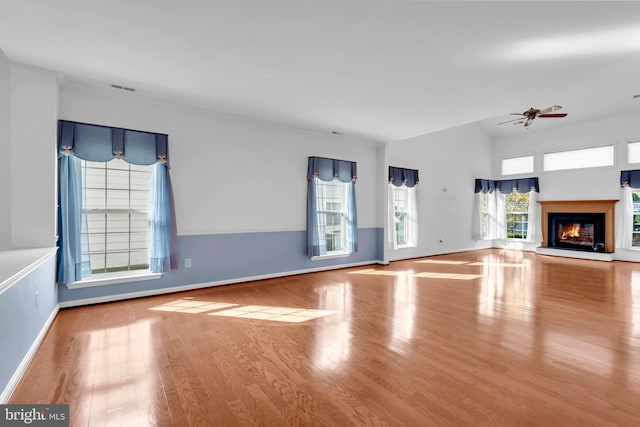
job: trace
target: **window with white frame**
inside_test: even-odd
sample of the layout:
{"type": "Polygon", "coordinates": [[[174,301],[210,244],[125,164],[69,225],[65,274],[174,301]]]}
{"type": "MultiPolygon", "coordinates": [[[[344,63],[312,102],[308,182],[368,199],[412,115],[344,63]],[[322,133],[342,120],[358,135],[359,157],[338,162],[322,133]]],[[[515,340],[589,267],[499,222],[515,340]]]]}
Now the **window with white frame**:
{"type": "Polygon", "coordinates": [[[398,187],[392,186],[393,198],[393,221],[395,232],[396,243],[397,247],[403,247],[407,246],[407,233],[406,235],[408,218],[407,205],[408,191],[409,189],[405,186],[398,187]]]}
{"type": "Polygon", "coordinates": [[[533,154],[528,156],[524,156],[512,158],[507,158],[502,160],[501,169],[502,175],[510,175],[530,173],[534,173],[534,158],[533,154]]]}
{"type": "Polygon", "coordinates": [[[82,232],[88,240],[88,248],[83,248],[85,252],[82,256],[89,256],[92,274],[96,274],[136,270],[145,270],[149,268],[148,229],[148,211],[152,166],[130,164],[121,159],[114,159],[107,162],[82,161],[83,190],[85,195],[87,227],[82,232]]]}
{"type": "Polygon", "coordinates": [[[317,180],[319,203],[318,210],[321,220],[324,219],[324,238],[326,242],[327,255],[334,255],[347,253],[346,246],[346,188],[347,184],[335,179],[332,181],[327,181],[317,180]]]}
{"type": "Polygon", "coordinates": [[[505,206],[506,224],[507,238],[514,239],[527,239],[529,219],[529,193],[519,193],[515,191],[505,195],[505,206]]]}
{"type": "Polygon", "coordinates": [[[543,165],[544,171],[552,171],[576,169],[597,167],[614,166],[614,145],[608,145],[606,146],[580,149],[557,152],[545,153],[543,159],[543,165]]]}
{"type": "Polygon", "coordinates": [[[640,191],[633,190],[631,194],[632,196],[633,214],[632,237],[631,245],[636,248],[640,248],[640,191]]]}

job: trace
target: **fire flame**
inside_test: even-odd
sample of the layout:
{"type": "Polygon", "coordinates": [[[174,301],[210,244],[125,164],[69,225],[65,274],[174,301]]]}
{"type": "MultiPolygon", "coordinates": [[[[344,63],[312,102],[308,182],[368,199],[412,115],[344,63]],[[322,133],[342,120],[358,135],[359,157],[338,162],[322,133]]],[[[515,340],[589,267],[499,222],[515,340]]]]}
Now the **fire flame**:
{"type": "Polygon", "coordinates": [[[562,239],[580,237],[581,233],[581,229],[580,224],[574,224],[568,229],[563,231],[560,237],[562,239]]]}

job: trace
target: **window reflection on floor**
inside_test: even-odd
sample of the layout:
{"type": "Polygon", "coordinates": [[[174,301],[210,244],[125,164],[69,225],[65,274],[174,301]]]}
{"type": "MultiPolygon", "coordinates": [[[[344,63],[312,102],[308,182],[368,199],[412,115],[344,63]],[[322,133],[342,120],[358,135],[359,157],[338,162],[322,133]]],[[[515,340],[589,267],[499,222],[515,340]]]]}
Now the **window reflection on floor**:
{"type": "Polygon", "coordinates": [[[352,339],[352,309],[353,299],[351,282],[333,284],[324,286],[317,290],[319,307],[334,310],[337,314],[333,316],[319,319],[315,326],[315,339],[313,355],[313,362],[318,368],[339,371],[349,359],[351,355],[352,339]]]}

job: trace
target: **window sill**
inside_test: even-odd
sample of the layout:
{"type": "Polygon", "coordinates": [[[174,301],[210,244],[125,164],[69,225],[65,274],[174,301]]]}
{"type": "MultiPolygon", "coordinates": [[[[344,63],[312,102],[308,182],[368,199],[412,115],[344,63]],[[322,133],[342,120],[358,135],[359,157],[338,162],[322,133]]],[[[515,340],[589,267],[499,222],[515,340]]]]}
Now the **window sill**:
{"type": "Polygon", "coordinates": [[[343,258],[351,255],[351,253],[337,253],[335,254],[326,255],[320,256],[315,256],[311,257],[312,262],[313,261],[329,259],[343,258]]]}
{"type": "Polygon", "coordinates": [[[158,279],[162,277],[162,273],[152,273],[147,270],[137,272],[129,272],[109,273],[103,274],[82,280],[66,284],[67,289],[76,289],[115,284],[158,279]]]}

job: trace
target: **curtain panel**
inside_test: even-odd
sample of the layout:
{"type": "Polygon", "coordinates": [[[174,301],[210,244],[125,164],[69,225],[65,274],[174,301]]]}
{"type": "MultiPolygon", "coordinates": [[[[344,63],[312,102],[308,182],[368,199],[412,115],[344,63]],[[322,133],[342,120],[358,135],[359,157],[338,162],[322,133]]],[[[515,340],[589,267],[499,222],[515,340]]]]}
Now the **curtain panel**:
{"type": "Polygon", "coordinates": [[[633,189],[640,189],[640,170],[623,170],[620,175],[620,183],[621,187],[620,194],[620,202],[618,208],[622,214],[622,223],[620,226],[616,225],[616,246],[625,249],[629,249],[633,248],[634,209],[633,204],[633,189]]]}
{"type": "Polygon", "coordinates": [[[171,184],[169,174],[168,135],[85,123],[60,120],[58,124],[59,192],[59,233],[58,280],[65,284],[80,280],[90,276],[90,263],[82,254],[88,254],[88,242],[82,242],[83,236],[82,230],[86,225],[86,218],[80,160],[99,162],[106,162],[115,158],[137,165],[154,165],[149,212],[149,235],[150,271],[155,272],[163,272],[177,267],[177,236],[171,184]]]}
{"type": "Polygon", "coordinates": [[[355,184],[357,177],[357,169],[356,162],[311,156],[308,160],[307,178],[308,182],[307,207],[307,252],[309,257],[314,257],[327,255],[327,249],[325,237],[326,231],[325,216],[318,211],[323,210],[322,199],[319,189],[318,181],[332,181],[336,179],[346,184],[346,203],[345,210],[346,236],[346,251],[350,253],[358,251],[357,230],[357,215],[355,189],[355,184]]]}
{"type": "Polygon", "coordinates": [[[398,187],[405,185],[409,188],[415,187],[419,182],[419,174],[418,170],[402,168],[397,167],[389,166],[389,182],[398,187]]]}

